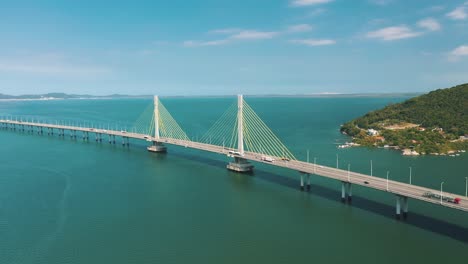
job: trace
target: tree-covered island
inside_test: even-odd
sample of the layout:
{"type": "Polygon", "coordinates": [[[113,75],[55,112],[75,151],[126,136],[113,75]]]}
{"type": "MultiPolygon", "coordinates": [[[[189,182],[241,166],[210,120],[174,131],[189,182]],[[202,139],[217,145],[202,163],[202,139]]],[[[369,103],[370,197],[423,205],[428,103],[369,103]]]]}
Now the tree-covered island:
{"type": "Polygon", "coordinates": [[[412,98],[401,103],[389,105],[382,109],[370,112],[363,116],[341,125],[341,132],[352,137],[354,144],[372,147],[384,147],[401,149],[404,155],[422,155],[426,154],[443,155],[458,152],[465,152],[468,148],[468,83],[450,88],[436,90],[424,95],[412,98]]]}

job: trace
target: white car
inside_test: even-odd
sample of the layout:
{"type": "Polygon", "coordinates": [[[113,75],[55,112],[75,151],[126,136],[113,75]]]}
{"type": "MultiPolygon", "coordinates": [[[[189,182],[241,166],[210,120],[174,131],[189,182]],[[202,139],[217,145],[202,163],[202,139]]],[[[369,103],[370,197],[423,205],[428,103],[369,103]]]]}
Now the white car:
{"type": "Polygon", "coordinates": [[[273,162],[275,160],[271,157],[267,156],[263,156],[262,155],[261,160],[269,162],[273,162]]]}
{"type": "Polygon", "coordinates": [[[241,153],[237,151],[232,151],[232,150],[227,153],[234,155],[239,155],[240,157],[241,153]]]}

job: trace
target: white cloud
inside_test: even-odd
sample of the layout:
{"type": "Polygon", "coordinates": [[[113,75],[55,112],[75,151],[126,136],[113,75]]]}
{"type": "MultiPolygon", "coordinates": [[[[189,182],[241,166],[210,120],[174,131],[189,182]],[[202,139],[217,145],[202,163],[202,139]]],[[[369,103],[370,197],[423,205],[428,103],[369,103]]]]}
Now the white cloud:
{"type": "Polygon", "coordinates": [[[186,41],[182,44],[186,47],[191,47],[210,46],[215,46],[227,44],[230,41],[227,39],[222,39],[220,40],[202,41],[196,41],[192,40],[186,41]]]}
{"type": "Polygon", "coordinates": [[[335,40],[327,39],[298,39],[294,40],[290,40],[291,43],[309,46],[319,46],[332,45],[336,44],[336,42],[335,40]]]}
{"type": "Polygon", "coordinates": [[[424,10],[426,12],[439,12],[445,9],[445,6],[440,5],[437,5],[429,7],[424,10]]]}
{"type": "Polygon", "coordinates": [[[242,31],[242,29],[236,28],[225,28],[223,29],[218,29],[210,31],[207,33],[216,34],[231,34],[242,31]]]}
{"type": "Polygon", "coordinates": [[[468,18],[468,2],[465,2],[463,5],[456,8],[451,12],[446,14],[448,17],[454,20],[464,20],[468,18]]]}
{"type": "MultiPolygon", "coordinates": [[[[191,40],[183,42],[183,46],[188,47],[214,46],[225,45],[237,41],[249,41],[258,40],[271,39],[280,34],[279,32],[271,31],[242,30],[232,31],[235,34],[228,34],[227,31],[228,30],[215,30],[220,34],[227,34],[228,36],[222,39],[205,41],[197,41],[191,40]]],[[[210,31],[213,32],[215,31],[210,31]]]]}
{"type": "Polygon", "coordinates": [[[396,26],[383,28],[376,31],[368,32],[366,35],[367,38],[378,39],[386,41],[389,41],[410,38],[417,37],[423,34],[420,32],[416,32],[404,25],[400,25],[402,26],[396,26]]]}
{"type": "Polygon", "coordinates": [[[389,4],[394,1],[392,0],[369,0],[370,3],[382,6],[384,6],[389,4]]]}
{"type": "Polygon", "coordinates": [[[468,56],[468,45],[463,45],[456,48],[452,51],[450,52],[449,56],[449,60],[452,61],[456,61],[460,59],[462,57],[468,56]]]}
{"type": "Polygon", "coordinates": [[[248,40],[270,39],[278,35],[278,32],[271,31],[269,32],[260,31],[252,30],[245,30],[230,36],[229,39],[248,40]]]}
{"type": "Polygon", "coordinates": [[[309,18],[317,16],[322,14],[326,12],[327,10],[324,8],[317,8],[309,12],[307,12],[309,13],[305,16],[309,18]]]}
{"type": "Polygon", "coordinates": [[[294,33],[307,32],[312,30],[314,28],[311,25],[307,24],[300,24],[296,25],[293,25],[288,27],[287,32],[294,33]]]}
{"type": "Polygon", "coordinates": [[[440,23],[436,20],[432,18],[428,18],[426,19],[421,20],[416,24],[420,27],[430,31],[437,31],[441,29],[441,27],[440,23]]]}
{"type": "Polygon", "coordinates": [[[309,6],[313,5],[329,3],[335,0],[294,0],[291,2],[291,6],[309,6]]]}

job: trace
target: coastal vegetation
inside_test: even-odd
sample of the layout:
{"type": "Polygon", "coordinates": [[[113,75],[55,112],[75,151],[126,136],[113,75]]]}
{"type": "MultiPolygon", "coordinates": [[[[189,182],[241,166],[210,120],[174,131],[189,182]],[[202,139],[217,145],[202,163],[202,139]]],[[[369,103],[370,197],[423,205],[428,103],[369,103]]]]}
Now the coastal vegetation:
{"type": "Polygon", "coordinates": [[[445,154],[468,149],[468,83],[450,88],[433,91],[427,94],[412,98],[401,103],[389,105],[382,109],[370,112],[363,116],[343,124],[341,128],[342,133],[352,136],[354,143],[366,146],[389,147],[405,150],[406,154],[412,155],[427,154],[445,154]]]}

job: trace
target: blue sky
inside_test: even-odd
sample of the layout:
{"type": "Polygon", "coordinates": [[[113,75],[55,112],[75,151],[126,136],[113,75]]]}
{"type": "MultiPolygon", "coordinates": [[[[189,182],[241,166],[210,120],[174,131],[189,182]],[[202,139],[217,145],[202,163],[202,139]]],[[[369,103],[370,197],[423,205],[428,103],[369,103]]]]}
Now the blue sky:
{"type": "Polygon", "coordinates": [[[78,1],[12,1],[0,0],[0,93],[17,94],[53,92],[82,93],[102,95],[115,93],[172,95],[265,94],[359,93],[366,92],[422,92],[468,82],[468,0],[243,0],[99,1],[82,0],[78,1]]]}

